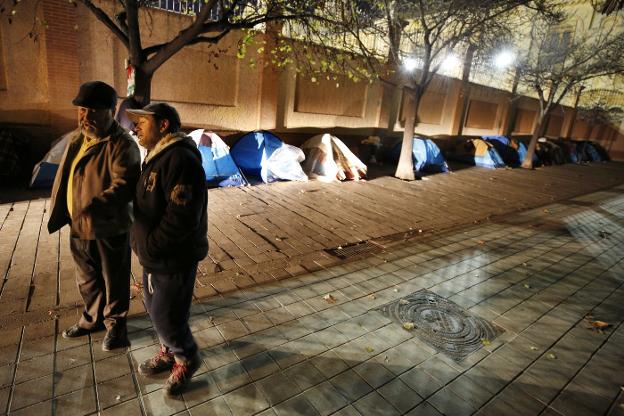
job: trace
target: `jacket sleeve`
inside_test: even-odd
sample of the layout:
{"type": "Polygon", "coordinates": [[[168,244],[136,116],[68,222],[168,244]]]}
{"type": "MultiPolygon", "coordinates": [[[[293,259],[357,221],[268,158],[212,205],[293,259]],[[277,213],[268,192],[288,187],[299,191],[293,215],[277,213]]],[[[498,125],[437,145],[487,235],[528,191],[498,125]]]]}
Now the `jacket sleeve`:
{"type": "Polygon", "coordinates": [[[140,175],[140,155],[138,147],[133,140],[126,140],[122,138],[112,152],[112,161],[110,165],[111,172],[111,181],[110,186],[94,197],[90,204],[86,207],[85,211],[96,213],[103,210],[114,209],[119,206],[132,201],[138,179],[140,175]]]}
{"type": "Polygon", "coordinates": [[[206,201],[205,175],[200,162],[187,150],[179,149],[172,156],[162,171],[164,177],[161,183],[166,202],[165,212],[161,219],[149,232],[147,236],[145,249],[150,257],[156,258],[176,250],[181,242],[185,241],[189,236],[196,232],[200,225],[203,208],[206,201]]]}

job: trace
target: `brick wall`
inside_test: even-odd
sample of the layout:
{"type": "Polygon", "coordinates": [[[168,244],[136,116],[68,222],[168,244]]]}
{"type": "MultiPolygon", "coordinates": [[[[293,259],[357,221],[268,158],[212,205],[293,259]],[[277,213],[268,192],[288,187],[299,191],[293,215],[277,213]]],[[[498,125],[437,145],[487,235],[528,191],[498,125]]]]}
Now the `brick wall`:
{"type": "Polygon", "coordinates": [[[43,12],[47,27],[45,32],[46,42],[46,58],[48,70],[49,104],[53,129],[57,134],[61,134],[75,126],[75,110],[71,102],[79,88],[80,73],[79,62],[77,53],[78,43],[77,37],[78,33],[77,29],[76,7],[67,1],[53,0],[43,1],[43,12]]]}

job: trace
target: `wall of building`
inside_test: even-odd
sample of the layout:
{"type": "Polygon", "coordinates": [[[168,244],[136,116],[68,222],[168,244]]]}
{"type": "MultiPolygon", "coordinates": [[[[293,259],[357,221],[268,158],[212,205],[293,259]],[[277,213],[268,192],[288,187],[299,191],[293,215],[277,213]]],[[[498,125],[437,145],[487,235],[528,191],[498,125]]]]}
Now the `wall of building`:
{"type": "MultiPolygon", "coordinates": [[[[404,123],[402,94],[380,83],[354,82],[345,79],[313,81],[290,70],[278,71],[263,65],[269,51],[258,55],[257,48],[264,41],[271,42],[271,35],[258,35],[257,43],[248,49],[248,59],[240,60],[235,56],[240,33],[230,33],[218,46],[201,44],[185,48],[160,68],[153,79],[152,99],[158,101],[168,101],[179,109],[185,128],[210,128],[225,134],[256,129],[273,129],[296,144],[312,134],[329,131],[353,138],[352,143],[364,136],[385,132],[389,117],[389,108],[394,105],[400,114],[394,127],[395,136],[400,136],[404,123]],[[256,63],[255,67],[249,64],[251,57],[256,63]]],[[[54,138],[75,126],[75,111],[71,101],[81,82],[98,79],[114,85],[122,99],[126,90],[125,49],[119,40],[85,8],[53,0],[43,0],[35,11],[22,8],[13,25],[0,22],[0,123],[28,127],[38,139],[33,151],[41,156],[54,138]],[[41,35],[35,43],[26,36],[36,17],[49,23],[40,29],[41,35]]],[[[419,105],[417,133],[428,135],[453,135],[462,117],[463,97],[461,81],[437,75],[419,105]]],[[[465,90],[468,95],[463,135],[488,135],[505,134],[512,109],[509,92],[472,84],[465,90]]],[[[192,18],[158,10],[141,13],[143,45],[147,46],[165,41],[179,32],[192,18]]],[[[525,97],[514,101],[513,134],[526,135],[534,130],[539,107],[536,100],[525,97]]],[[[624,156],[616,129],[599,130],[577,119],[570,135],[575,138],[594,137],[610,142],[615,154],[624,156]]],[[[570,124],[572,111],[564,108],[550,119],[547,135],[562,136],[570,124]]],[[[99,5],[112,14],[119,8],[118,2],[102,1],[99,5]]]]}

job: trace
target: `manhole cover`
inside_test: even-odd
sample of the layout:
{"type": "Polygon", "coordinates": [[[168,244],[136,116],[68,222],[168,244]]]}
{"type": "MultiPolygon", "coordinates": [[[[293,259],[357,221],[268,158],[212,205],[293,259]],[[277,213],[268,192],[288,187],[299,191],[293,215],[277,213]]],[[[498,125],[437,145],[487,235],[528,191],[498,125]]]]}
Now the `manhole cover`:
{"type": "Polygon", "coordinates": [[[387,304],[377,309],[383,314],[403,325],[414,325],[413,332],[422,340],[437,350],[446,354],[456,361],[460,361],[486,344],[492,341],[504,331],[502,329],[483,319],[471,314],[456,304],[434,293],[423,289],[399,300],[387,304]]]}
{"type": "Polygon", "coordinates": [[[365,242],[363,243],[359,243],[326,250],[329,254],[344,259],[360,256],[365,254],[378,253],[382,251],[382,247],[372,242],[365,242]]]}

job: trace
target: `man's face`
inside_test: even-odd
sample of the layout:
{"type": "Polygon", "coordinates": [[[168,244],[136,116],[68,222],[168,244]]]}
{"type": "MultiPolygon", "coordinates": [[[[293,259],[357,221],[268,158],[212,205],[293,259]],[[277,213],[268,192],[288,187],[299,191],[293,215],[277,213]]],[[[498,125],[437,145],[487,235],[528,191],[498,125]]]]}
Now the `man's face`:
{"type": "Polygon", "coordinates": [[[103,137],[110,127],[113,119],[112,110],[108,109],[93,109],[85,107],[78,107],[78,124],[83,134],[90,137],[103,137]]]}
{"type": "Polygon", "coordinates": [[[139,144],[149,150],[153,149],[161,138],[162,137],[161,128],[162,121],[160,123],[152,116],[140,116],[137,121],[134,130],[138,136],[139,144]]]}

